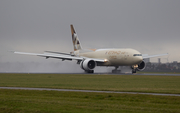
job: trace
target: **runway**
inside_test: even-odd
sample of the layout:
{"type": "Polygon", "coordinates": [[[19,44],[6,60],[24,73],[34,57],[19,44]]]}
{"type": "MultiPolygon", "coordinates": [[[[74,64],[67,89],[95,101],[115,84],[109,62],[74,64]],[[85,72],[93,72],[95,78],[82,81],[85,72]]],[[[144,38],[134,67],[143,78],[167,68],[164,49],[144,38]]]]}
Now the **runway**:
{"type": "Polygon", "coordinates": [[[57,74],[85,74],[98,75],[141,75],[148,76],[146,75],[151,76],[180,76],[180,73],[176,73],[178,74],[174,73],[170,74],[171,73],[137,73],[133,74],[129,73],[54,73],[57,74]]]}
{"type": "MultiPolygon", "coordinates": [[[[25,74],[82,74],[97,75],[142,75],[147,76],[145,75],[152,76],[180,76],[180,73],[164,73],[166,72],[162,73],[133,73],[135,74],[129,73],[108,73],[99,72],[95,73],[22,73],[25,74]]],[[[20,74],[22,74],[21,72],[20,74]]]]}
{"type": "Polygon", "coordinates": [[[150,93],[136,92],[123,92],[109,91],[102,91],[88,90],[82,90],[68,89],[58,89],[44,88],[31,88],[23,87],[25,88],[21,87],[0,87],[0,89],[6,89],[21,90],[35,90],[44,91],[42,90],[47,91],[62,91],[77,92],[85,92],[100,93],[110,93],[125,94],[137,94],[148,95],[152,95],[167,96],[180,96],[180,94],[170,94],[156,93],[150,93]]]}
{"type": "Polygon", "coordinates": [[[159,76],[180,76],[180,74],[174,74],[176,73],[171,74],[167,73],[138,73],[136,74],[131,74],[134,75],[146,75],[159,76]]]}
{"type": "Polygon", "coordinates": [[[155,76],[180,76],[180,73],[137,73],[133,74],[129,73],[23,73],[26,74],[73,74],[71,75],[76,74],[84,75],[82,74],[93,75],[144,75],[144,76],[148,75],[152,76],[150,75],[155,76]]]}

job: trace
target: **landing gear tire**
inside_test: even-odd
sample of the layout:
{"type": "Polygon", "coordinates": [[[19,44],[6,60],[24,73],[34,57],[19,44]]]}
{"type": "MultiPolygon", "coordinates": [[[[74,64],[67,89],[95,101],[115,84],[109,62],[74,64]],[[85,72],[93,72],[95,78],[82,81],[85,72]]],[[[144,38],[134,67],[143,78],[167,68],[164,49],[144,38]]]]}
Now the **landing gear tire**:
{"type": "Polygon", "coordinates": [[[134,73],[136,73],[136,69],[133,69],[132,71],[132,75],[134,73]]]}
{"type": "Polygon", "coordinates": [[[84,72],[90,73],[94,73],[94,70],[89,70],[87,71],[84,72]]]}

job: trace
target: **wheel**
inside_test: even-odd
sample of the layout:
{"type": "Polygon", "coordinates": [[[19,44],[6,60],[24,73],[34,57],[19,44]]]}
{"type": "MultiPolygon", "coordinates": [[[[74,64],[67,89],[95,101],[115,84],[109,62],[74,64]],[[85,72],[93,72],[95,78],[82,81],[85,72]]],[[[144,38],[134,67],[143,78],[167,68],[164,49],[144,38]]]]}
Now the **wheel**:
{"type": "Polygon", "coordinates": [[[115,73],[117,71],[113,70],[112,69],[112,73],[115,73]]]}
{"type": "Polygon", "coordinates": [[[94,70],[90,70],[90,73],[94,73],[94,70]]]}
{"type": "Polygon", "coordinates": [[[137,72],[136,71],[134,68],[132,71],[132,74],[137,72]]]}
{"type": "Polygon", "coordinates": [[[90,73],[94,73],[94,70],[89,70],[87,71],[84,72],[90,73]]]}

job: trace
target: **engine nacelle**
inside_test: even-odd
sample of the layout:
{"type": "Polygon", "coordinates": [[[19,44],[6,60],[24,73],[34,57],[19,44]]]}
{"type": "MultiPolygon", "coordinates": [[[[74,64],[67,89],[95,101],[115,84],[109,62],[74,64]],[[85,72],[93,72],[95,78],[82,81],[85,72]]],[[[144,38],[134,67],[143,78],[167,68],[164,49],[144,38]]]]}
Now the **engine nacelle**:
{"type": "Polygon", "coordinates": [[[144,70],[146,66],[146,64],[143,60],[140,64],[138,64],[137,70],[140,71],[144,70]]]}
{"type": "Polygon", "coordinates": [[[80,65],[82,69],[87,71],[92,70],[96,67],[96,62],[95,61],[90,59],[85,59],[87,60],[81,61],[80,65]]]}

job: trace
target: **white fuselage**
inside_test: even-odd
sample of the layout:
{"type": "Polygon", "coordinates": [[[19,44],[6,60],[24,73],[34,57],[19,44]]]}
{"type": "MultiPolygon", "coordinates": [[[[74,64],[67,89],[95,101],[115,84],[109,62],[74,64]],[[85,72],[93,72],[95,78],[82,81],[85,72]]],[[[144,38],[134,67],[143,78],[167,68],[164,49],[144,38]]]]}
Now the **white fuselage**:
{"type": "Polygon", "coordinates": [[[128,66],[137,65],[141,63],[143,59],[141,53],[136,50],[132,49],[99,49],[95,50],[80,50],[73,53],[77,56],[81,56],[90,58],[99,59],[104,59],[105,61],[106,62],[102,65],[105,66],[128,66]]]}

